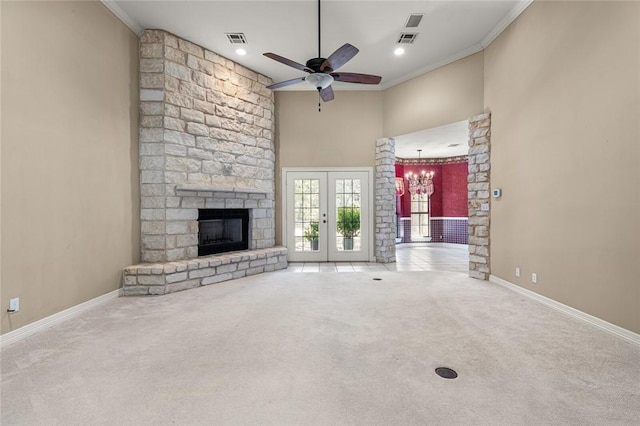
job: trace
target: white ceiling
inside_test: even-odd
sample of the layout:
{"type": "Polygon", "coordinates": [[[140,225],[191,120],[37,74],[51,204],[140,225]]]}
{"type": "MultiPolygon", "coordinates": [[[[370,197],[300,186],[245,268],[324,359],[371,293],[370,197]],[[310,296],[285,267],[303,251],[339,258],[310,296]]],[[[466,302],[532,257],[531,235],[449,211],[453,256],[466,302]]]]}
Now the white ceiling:
{"type": "Polygon", "coordinates": [[[462,121],[449,124],[404,135],[394,137],[396,144],[396,157],[403,158],[419,158],[418,149],[423,149],[420,154],[421,158],[445,158],[466,155],[468,154],[468,121],[462,121]]]}
{"type": "MultiPolygon", "coordinates": [[[[322,5],[322,56],[326,57],[343,44],[348,42],[360,49],[359,54],[343,67],[341,71],[382,75],[381,86],[334,83],[334,90],[378,90],[386,88],[481,50],[489,43],[530,4],[531,0],[454,1],[323,0],[322,5]],[[393,55],[399,34],[404,31],[412,31],[420,33],[413,44],[404,45],[406,52],[402,57],[393,55]],[[425,13],[419,27],[410,29],[404,27],[409,15],[414,13],[425,13]]],[[[106,6],[138,33],[145,29],[163,29],[191,41],[271,78],[276,82],[304,76],[302,72],[262,56],[266,52],[272,52],[303,64],[318,54],[317,25],[317,0],[208,1],[102,0],[106,6]],[[231,45],[224,33],[244,32],[248,42],[245,46],[247,56],[238,56],[235,52],[238,45],[231,45]]],[[[312,90],[307,84],[297,84],[284,90],[312,90]]]]}
{"type": "MultiPolygon", "coordinates": [[[[482,50],[524,10],[533,0],[448,0],[444,1],[322,0],[322,56],[326,57],[347,41],[361,50],[340,71],[382,75],[382,84],[378,86],[334,82],[333,90],[379,90],[387,88],[464,57],[482,50]],[[403,56],[395,56],[392,51],[398,46],[397,39],[401,32],[418,32],[414,44],[402,44],[406,51],[403,56]],[[425,14],[417,28],[404,28],[410,14],[425,14]]],[[[144,29],[163,29],[191,41],[271,78],[276,82],[301,77],[306,74],[265,57],[263,53],[272,52],[302,64],[318,55],[317,24],[317,0],[236,0],[232,1],[216,0],[102,0],[117,16],[138,34],[144,29]],[[247,56],[238,56],[235,51],[238,45],[229,43],[225,33],[243,33],[247,40],[247,56]]],[[[463,121],[406,135],[396,136],[396,156],[403,158],[417,158],[419,148],[423,158],[442,158],[467,154],[467,122],[463,121]]],[[[297,84],[280,90],[314,90],[306,84],[297,84]]]]}

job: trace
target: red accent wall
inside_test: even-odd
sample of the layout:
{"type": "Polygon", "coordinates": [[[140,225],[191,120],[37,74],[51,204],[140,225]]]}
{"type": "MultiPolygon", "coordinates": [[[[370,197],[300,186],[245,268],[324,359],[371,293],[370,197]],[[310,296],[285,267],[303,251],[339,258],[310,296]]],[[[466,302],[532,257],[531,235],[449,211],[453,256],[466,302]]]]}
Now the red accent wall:
{"type": "MultiPolygon", "coordinates": [[[[468,213],[467,206],[467,187],[468,165],[467,161],[462,163],[438,165],[395,165],[396,177],[403,177],[410,172],[417,173],[434,171],[434,193],[431,197],[431,217],[467,217],[468,213]]],[[[398,207],[398,211],[401,217],[406,217],[410,216],[410,194],[408,190],[408,186],[405,179],[405,195],[401,197],[398,207]]]]}
{"type": "Polygon", "coordinates": [[[468,166],[467,161],[462,163],[442,165],[442,172],[443,179],[442,202],[443,208],[442,217],[468,217],[468,193],[467,186],[468,166]]]}

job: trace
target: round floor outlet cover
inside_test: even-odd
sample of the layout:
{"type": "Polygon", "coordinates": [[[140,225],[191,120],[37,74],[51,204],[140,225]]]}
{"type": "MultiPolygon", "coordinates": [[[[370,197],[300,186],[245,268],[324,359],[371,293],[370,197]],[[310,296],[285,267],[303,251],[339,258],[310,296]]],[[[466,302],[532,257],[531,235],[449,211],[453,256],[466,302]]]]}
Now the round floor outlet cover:
{"type": "Polygon", "coordinates": [[[447,379],[454,379],[458,376],[457,372],[452,369],[445,367],[440,367],[435,369],[436,374],[437,374],[441,377],[447,379]]]}

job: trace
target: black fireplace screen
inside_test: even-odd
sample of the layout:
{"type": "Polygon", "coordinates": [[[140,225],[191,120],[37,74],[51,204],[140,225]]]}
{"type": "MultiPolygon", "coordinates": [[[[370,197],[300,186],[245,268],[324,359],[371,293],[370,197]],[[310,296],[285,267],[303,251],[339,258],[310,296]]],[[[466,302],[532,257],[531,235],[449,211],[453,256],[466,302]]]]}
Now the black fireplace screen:
{"type": "Polygon", "coordinates": [[[248,249],[249,217],[249,213],[248,209],[200,209],[198,221],[199,223],[199,234],[198,255],[200,256],[231,251],[248,249]]]}

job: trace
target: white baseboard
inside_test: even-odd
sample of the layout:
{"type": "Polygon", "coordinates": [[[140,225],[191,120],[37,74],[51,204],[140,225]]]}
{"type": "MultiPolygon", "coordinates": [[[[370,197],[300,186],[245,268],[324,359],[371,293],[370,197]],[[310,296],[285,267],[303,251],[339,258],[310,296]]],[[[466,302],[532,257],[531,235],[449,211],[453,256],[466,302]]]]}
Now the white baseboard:
{"type": "MultiPolygon", "coordinates": [[[[560,312],[564,313],[618,337],[640,346],[640,334],[638,334],[563,304],[516,285],[491,274],[489,281],[530,298],[560,312]]],[[[78,315],[83,312],[116,298],[120,295],[120,288],[113,291],[27,325],[0,336],[0,350],[14,343],[78,315]]]]}
{"type": "Polygon", "coordinates": [[[102,304],[119,296],[121,290],[118,289],[77,305],[47,317],[24,326],[0,336],[0,350],[16,342],[24,339],[32,335],[42,331],[78,315],[83,312],[102,304]]]}
{"type": "Polygon", "coordinates": [[[489,281],[511,290],[544,304],[553,309],[573,317],[618,337],[628,341],[636,345],[640,346],[640,334],[638,334],[593,316],[561,303],[516,285],[491,274],[489,281]]]}

